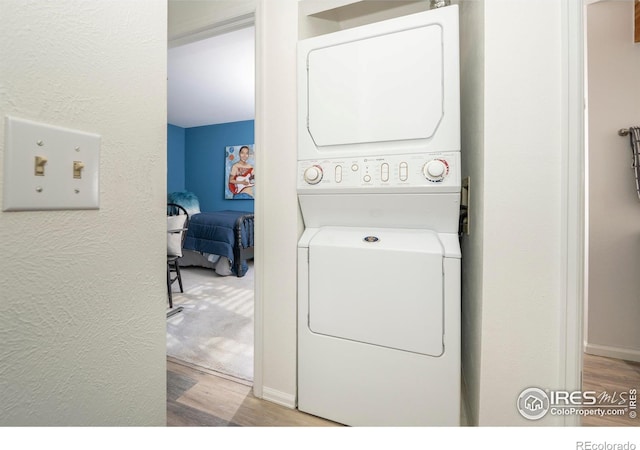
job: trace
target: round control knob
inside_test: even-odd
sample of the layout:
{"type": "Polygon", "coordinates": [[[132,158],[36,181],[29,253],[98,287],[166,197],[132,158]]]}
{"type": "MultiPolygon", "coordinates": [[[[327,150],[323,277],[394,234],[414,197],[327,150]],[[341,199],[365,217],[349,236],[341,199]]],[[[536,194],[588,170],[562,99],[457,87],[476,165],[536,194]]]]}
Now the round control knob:
{"type": "Polygon", "coordinates": [[[304,173],[304,180],[308,183],[313,185],[317,184],[322,180],[323,176],[323,172],[320,166],[315,165],[306,169],[304,173]]]}
{"type": "Polygon", "coordinates": [[[439,159],[435,159],[426,163],[423,169],[423,173],[426,178],[430,181],[438,182],[444,179],[448,173],[448,163],[444,160],[439,159]]]}

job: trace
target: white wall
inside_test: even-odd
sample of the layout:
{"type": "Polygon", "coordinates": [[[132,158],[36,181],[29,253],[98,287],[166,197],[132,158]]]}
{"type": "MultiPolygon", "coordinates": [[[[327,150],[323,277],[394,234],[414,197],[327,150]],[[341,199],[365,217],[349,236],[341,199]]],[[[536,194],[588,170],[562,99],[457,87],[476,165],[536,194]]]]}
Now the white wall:
{"type": "Polygon", "coordinates": [[[532,386],[554,389],[560,388],[558,351],[564,323],[559,323],[559,310],[563,300],[561,289],[561,262],[562,140],[561,3],[556,0],[524,1],[486,0],[485,5],[485,77],[483,286],[482,303],[482,352],[479,425],[547,425],[560,422],[550,416],[533,424],[520,417],[514,407],[515,399],[524,388],[532,386]]]}
{"type": "Polygon", "coordinates": [[[618,137],[617,130],[640,125],[640,45],[633,42],[633,26],[634,8],[632,0],[598,2],[587,7],[587,34],[589,92],[589,190],[590,194],[589,279],[588,320],[586,341],[588,353],[640,361],[640,278],[637,271],[640,266],[640,201],[636,192],[634,173],[631,167],[632,156],[629,137],[618,137]]]}
{"type": "Polygon", "coordinates": [[[257,368],[262,386],[257,385],[256,394],[269,400],[291,407],[295,406],[296,392],[296,377],[297,247],[301,225],[296,191],[297,155],[297,126],[296,55],[298,28],[298,0],[258,0],[256,15],[257,91],[256,118],[256,146],[260,148],[256,165],[259,169],[260,189],[256,194],[256,254],[256,320],[261,323],[263,332],[261,346],[262,366],[257,368]]]}
{"type": "MultiPolygon", "coordinates": [[[[2,312],[0,316],[0,425],[146,426],[166,424],[165,326],[166,294],[164,251],[166,231],[164,216],[166,173],[166,2],[159,0],[103,2],[77,1],[53,2],[29,2],[10,0],[0,6],[0,111],[5,114],[101,134],[100,209],[91,211],[0,212],[0,284],[2,312]]],[[[4,123],[0,128],[0,161],[4,161],[4,123]]]]}
{"type": "Polygon", "coordinates": [[[530,386],[553,389],[562,388],[564,381],[560,379],[559,356],[563,327],[560,312],[563,303],[561,254],[562,232],[562,140],[561,3],[556,0],[532,1],[485,0],[462,5],[463,20],[473,24],[462,32],[463,157],[466,172],[472,177],[471,233],[463,242],[464,371],[472,423],[482,426],[509,425],[548,425],[561,423],[561,419],[548,417],[536,422],[527,421],[518,414],[514,404],[521,391],[530,386]]]}

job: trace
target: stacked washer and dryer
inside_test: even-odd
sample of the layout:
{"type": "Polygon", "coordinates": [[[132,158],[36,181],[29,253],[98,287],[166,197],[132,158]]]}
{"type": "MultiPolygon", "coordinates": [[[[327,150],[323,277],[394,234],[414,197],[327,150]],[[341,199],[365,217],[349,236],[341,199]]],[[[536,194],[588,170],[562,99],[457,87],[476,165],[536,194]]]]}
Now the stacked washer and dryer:
{"type": "Polygon", "coordinates": [[[298,408],[302,411],[351,426],[451,426],[460,424],[460,367],[461,363],[460,264],[461,256],[458,235],[461,190],[458,7],[453,5],[299,41],[298,59],[299,119],[297,191],[305,228],[298,245],[298,408]]]}

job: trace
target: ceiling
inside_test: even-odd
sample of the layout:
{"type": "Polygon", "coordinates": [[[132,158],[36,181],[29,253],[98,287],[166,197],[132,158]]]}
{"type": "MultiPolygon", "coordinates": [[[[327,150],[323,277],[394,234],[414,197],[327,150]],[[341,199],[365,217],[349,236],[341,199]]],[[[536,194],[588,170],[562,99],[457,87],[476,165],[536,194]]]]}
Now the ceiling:
{"type": "Polygon", "coordinates": [[[255,115],[255,27],[249,27],[168,49],[167,110],[169,124],[185,128],[248,120],[253,120],[255,115]]]}

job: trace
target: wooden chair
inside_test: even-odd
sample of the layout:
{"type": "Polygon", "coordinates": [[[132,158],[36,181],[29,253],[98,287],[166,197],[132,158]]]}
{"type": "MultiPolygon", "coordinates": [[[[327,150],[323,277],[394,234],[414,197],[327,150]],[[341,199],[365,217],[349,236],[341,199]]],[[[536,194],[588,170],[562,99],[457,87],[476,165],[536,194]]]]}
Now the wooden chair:
{"type": "Polygon", "coordinates": [[[180,271],[179,260],[182,256],[182,249],[189,223],[189,216],[185,208],[175,203],[167,203],[167,284],[169,304],[170,311],[167,314],[167,318],[183,310],[182,307],[173,308],[172,290],[172,286],[175,281],[178,281],[180,292],[184,292],[180,271]]]}

